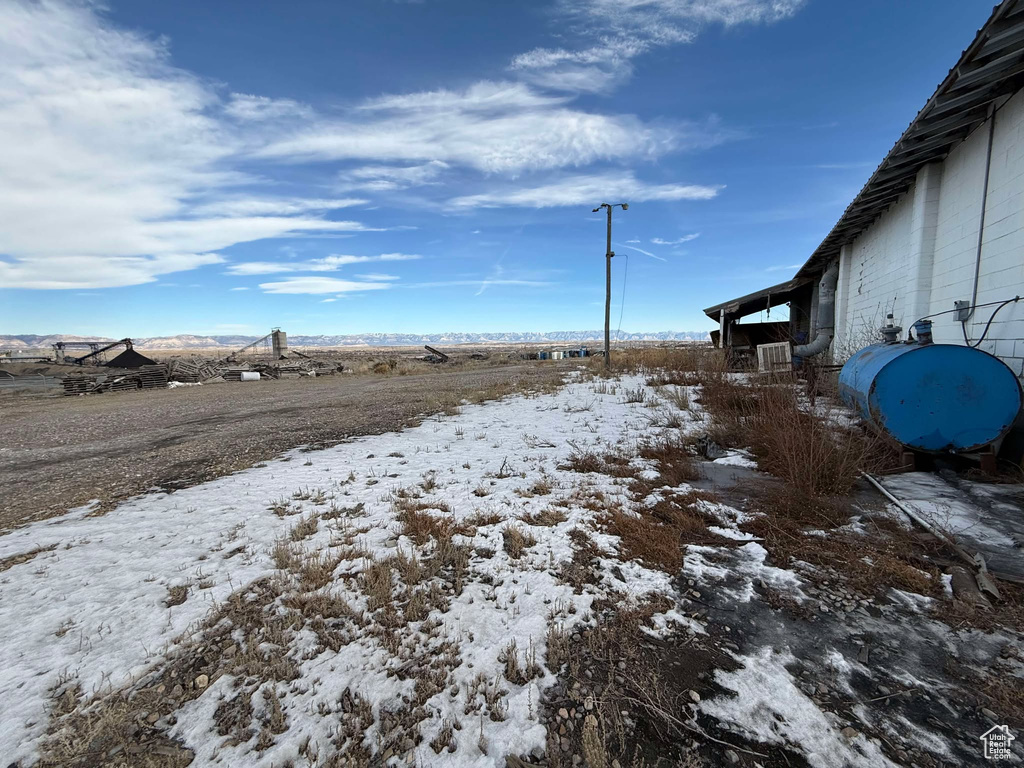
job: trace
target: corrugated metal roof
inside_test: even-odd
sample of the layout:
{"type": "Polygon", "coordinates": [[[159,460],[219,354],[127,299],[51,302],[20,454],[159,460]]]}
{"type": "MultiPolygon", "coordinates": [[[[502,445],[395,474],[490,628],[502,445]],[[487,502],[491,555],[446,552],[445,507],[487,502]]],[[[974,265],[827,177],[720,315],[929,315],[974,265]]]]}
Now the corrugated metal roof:
{"type": "Polygon", "coordinates": [[[953,147],[962,141],[987,118],[990,106],[1000,97],[1017,92],[1024,84],[1024,4],[1015,0],[1005,0],[994,8],[992,15],[925,105],[920,111],[822,242],[797,273],[797,277],[808,277],[838,256],[840,248],[866,229],[911,186],[920,167],[945,157],[953,147]]]}
{"type": "Polygon", "coordinates": [[[811,282],[810,279],[795,278],[790,280],[726,302],[704,309],[705,314],[710,318],[717,321],[720,315],[720,311],[724,309],[726,314],[741,317],[771,307],[782,305],[789,301],[793,292],[811,282]]]}

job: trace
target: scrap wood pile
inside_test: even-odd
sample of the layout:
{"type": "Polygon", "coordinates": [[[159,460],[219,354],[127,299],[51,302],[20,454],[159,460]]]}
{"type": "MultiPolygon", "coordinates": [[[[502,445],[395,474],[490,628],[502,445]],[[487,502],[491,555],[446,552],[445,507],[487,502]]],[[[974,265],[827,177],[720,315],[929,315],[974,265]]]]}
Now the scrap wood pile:
{"type": "Polygon", "coordinates": [[[304,376],[313,376],[334,375],[338,370],[342,370],[343,366],[331,362],[309,359],[300,360],[284,360],[269,364],[253,364],[251,369],[259,372],[263,378],[286,379],[298,378],[304,376]]]}
{"type": "Polygon", "coordinates": [[[110,392],[130,391],[144,389],[166,388],[169,382],[167,364],[144,365],[122,373],[105,373],[101,374],[68,376],[63,379],[64,392],[65,396],[110,392]]]}
{"type": "Polygon", "coordinates": [[[240,381],[242,372],[259,372],[261,378],[281,379],[308,376],[332,375],[344,367],[335,363],[307,358],[299,360],[283,360],[270,363],[262,362],[221,362],[195,357],[176,359],[170,363],[170,380],[186,383],[201,383],[220,378],[226,381],[240,381]]]}
{"type": "Polygon", "coordinates": [[[169,378],[174,381],[186,383],[200,383],[216,377],[221,373],[215,362],[196,357],[188,359],[175,359],[169,365],[169,378]]]}

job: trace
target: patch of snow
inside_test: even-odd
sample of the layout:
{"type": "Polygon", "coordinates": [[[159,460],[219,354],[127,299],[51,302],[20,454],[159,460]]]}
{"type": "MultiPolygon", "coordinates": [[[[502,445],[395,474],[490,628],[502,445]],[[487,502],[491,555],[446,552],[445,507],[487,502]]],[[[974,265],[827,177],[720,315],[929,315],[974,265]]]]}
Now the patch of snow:
{"type": "Polygon", "coordinates": [[[732,697],[720,696],[705,700],[699,705],[702,711],[712,717],[731,724],[731,728],[750,738],[769,743],[787,745],[803,754],[811,765],[817,768],[881,768],[896,765],[885,757],[877,743],[860,734],[850,741],[839,733],[846,724],[838,720],[835,715],[828,716],[798,688],[785,666],[797,661],[788,651],[778,651],[764,647],[751,656],[736,658],[745,666],[733,672],[716,671],[715,682],[735,693],[732,697]]]}
{"type": "Polygon", "coordinates": [[[751,458],[745,451],[730,451],[728,455],[714,460],[714,463],[722,465],[736,466],[753,469],[757,468],[757,462],[751,458]]]}

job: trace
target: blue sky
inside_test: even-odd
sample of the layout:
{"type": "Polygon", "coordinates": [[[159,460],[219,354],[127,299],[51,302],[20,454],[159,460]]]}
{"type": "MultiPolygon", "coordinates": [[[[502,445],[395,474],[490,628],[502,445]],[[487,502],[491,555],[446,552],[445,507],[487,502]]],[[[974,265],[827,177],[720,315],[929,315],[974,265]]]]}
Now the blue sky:
{"type": "Polygon", "coordinates": [[[493,3],[465,0],[299,2],[112,0],[108,4],[0,1],[0,333],[70,333],[118,336],[261,333],[276,325],[296,334],[590,329],[603,324],[604,217],[590,210],[603,201],[631,203],[615,216],[613,325],[617,325],[626,270],[623,331],[696,330],[711,327],[700,308],[789,278],[817,245],[991,12],[991,0],[859,0],[558,0],[493,3]]]}

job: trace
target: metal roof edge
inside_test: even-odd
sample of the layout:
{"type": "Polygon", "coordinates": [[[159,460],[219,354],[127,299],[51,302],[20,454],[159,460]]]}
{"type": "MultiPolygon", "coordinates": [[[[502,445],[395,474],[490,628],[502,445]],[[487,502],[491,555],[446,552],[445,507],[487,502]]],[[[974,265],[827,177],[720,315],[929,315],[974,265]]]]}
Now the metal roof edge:
{"type": "MultiPolygon", "coordinates": [[[[868,227],[909,187],[908,181],[913,179],[922,166],[948,153],[948,149],[963,140],[966,136],[951,136],[947,145],[940,142],[931,158],[905,162],[906,168],[891,178],[879,179],[880,175],[898,164],[891,162],[900,155],[904,144],[922,128],[942,97],[958,82],[962,75],[970,75],[971,71],[961,72],[990,38],[993,29],[1000,21],[1018,11],[1018,0],[1005,0],[994,8],[991,15],[925,104],[920,110],[819,245],[797,272],[795,277],[808,277],[814,274],[818,266],[838,252],[840,247],[868,227]],[[867,221],[855,234],[844,238],[844,230],[852,224],[855,214],[867,221]],[[872,195],[879,196],[878,200],[862,205],[872,195]],[[888,193],[878,195],[887,187],[888,193]]],[[[983,76],[975,89],[984,90],[986,80],[983,76]]],[[[995,93],[985,104],[997,99],[1001,94],[995,93]]],[[[1019,21],[1024,28],[1024,14],[1019,21]]],[[[982,66],[978,71],[984,75],[982,66]]],[[[1022,74],[1014,71],[1014,76],[1022,74]]],[[[982,105],[973,105],[972,109],[982,105]]]]}

